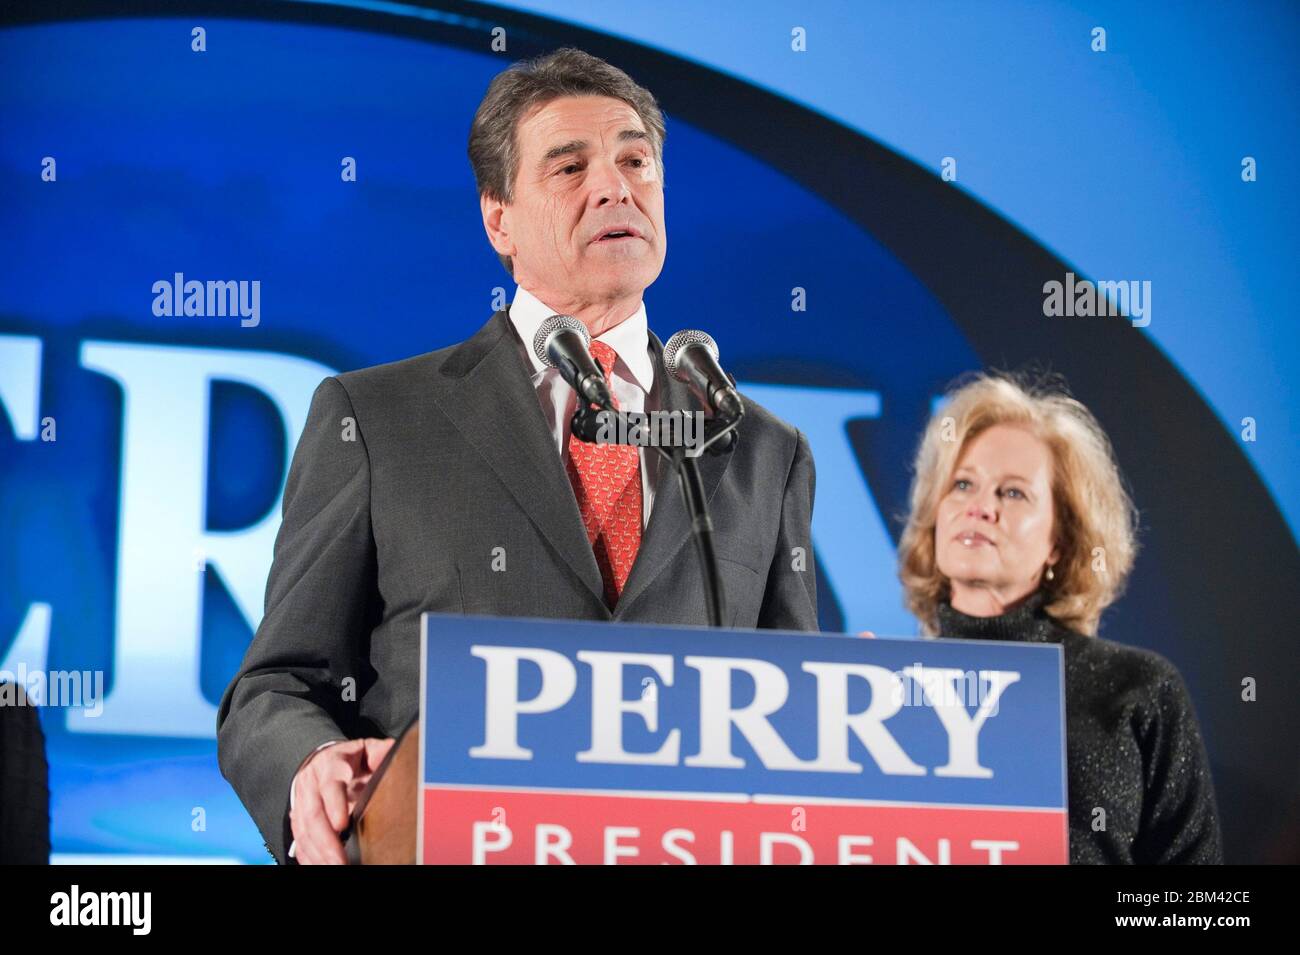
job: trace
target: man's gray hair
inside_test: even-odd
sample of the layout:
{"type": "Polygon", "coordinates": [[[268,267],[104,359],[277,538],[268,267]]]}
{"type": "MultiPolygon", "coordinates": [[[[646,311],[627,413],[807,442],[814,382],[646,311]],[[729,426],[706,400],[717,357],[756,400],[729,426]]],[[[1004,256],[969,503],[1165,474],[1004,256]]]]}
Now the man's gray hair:
{"type": "MultiPolygon", "coordinates": [[[[621,70],[603,60],[574,48],[563,48],[549,54],[511,66],[493,79],[473,119],[467,148],[479,194],[509,204],[514,201],[514,186],[519,164],[519,151],[516,132],[518,121],[530,111],[562,96],[606,96],[624,101],[636,111],[651,138],[661,184],[663,180],[662,156],[666,133],[663,117],[654,96],[621,70]]],[[[513,276],[511,256],[498,254],[504,267],[513,276]]]]}

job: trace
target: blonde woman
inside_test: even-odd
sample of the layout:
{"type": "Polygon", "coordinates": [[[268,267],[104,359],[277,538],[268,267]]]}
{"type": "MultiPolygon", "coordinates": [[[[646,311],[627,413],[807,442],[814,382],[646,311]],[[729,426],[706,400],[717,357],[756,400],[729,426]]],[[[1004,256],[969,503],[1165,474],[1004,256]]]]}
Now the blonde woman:
{"type": "Polygon", "coordinates": [[[1071,863],[1222,863],[1216,802],[1206,752],[1185,684],[1173,664],[1159,654],[1095,637],[1102,613],[1121,593],[1134,563],[1136,512],[1122,481],[1109,441],[1090,411],[1063,392],[999,375],[982,375],[955,389],[927,426],[915,462],[908,521],[900,543],[900,573],[909,606],[929,636],[1058,643],[1064,648],[1071,863]]]}

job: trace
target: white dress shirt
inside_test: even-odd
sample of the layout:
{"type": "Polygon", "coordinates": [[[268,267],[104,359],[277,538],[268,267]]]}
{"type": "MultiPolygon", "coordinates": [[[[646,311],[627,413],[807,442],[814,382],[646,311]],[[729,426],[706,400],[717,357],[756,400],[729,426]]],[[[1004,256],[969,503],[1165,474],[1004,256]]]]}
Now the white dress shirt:
{"type": "MultiPolygon", "coordinates": [[[[558,313],[521,287],[517,287],[509,311],[509,317],[531,372],[531,382],[536,392],[559,454],[567,469],[569,422],[576,408],[577,396],[556,370],[545,365],[533,352],[532,341],[543,321],[558,313]]],[[[660,400],[649,338],[646,309],[643,301],[637,313],[595,338],[611,347],[619,357],[610,373],[610,387],[621,411],[642,412],[658,409],[660,400]]],[[[650,457],[651,449],[639,448],[642,485],[642,530],[647,526],[652,509],[659,462],[650,457]]],[[[344,739],[321,743],[300,765],[298,772],[320,750],[344,739]]],[[[291,783],[289,806],[293,811],[296,772],[291,783]]],[[[288,857],[295,858],[296,840],[289,846],[288,857]]]]}
{"type": "MultiPolygon", "coordinates": [[[[567,465],[570,432],[569,422],[577,406],[577,395],[556,370],[545,365],[533,352],[532,345],[535,334],[544,321],[558,313],[518,285],[508,313],[532,373],[531,379],[561,459],[567,465]]],[[[594,339],[609,345],[619,357],[610,373],[610,389],[621,411],[644,412],[658,409],[660,400],[649,338],[646,309],[643,301],[638,311],[618,325],[605,331],[594,339]]],[[[658,454],[652,449],[638,448],[642,481],[642,530],[647,526],[652,508],[658,471],[658,454]]]]}

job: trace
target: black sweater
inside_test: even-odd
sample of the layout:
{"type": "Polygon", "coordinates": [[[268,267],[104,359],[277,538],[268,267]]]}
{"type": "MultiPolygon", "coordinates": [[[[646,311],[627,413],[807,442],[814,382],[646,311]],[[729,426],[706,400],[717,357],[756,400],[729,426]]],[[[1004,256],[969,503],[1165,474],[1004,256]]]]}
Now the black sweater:
{"type": "Polygon", "coordinates": [[[1071,864],[1206,864],[1223,862],[1216,801],[1206,752],[1186,686],[1174,665],[1160,654],[1068,630],[1044,612],[1041,590],[1010,612],[994,617],[970,617],[941,602],[937,612],[940,637],[1059,643],[1063,646],[1068,778],[1069,855],[1071,864]]]}

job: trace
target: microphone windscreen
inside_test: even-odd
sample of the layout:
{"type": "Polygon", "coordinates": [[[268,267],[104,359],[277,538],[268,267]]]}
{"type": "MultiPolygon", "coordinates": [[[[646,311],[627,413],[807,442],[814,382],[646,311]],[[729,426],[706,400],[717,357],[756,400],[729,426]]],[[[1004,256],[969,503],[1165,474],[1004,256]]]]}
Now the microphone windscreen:
{"type": "Polygon", "coordinates": [[[534,337],[532,345],[534,353],[540,361],[549,367],[555,367],[555,363],[550,354],[549,347],[552,337],[560,332],[569,331],[577,333],[582,339],[585,347],[590,348],[590,335],[585,325],[576,318],[566,315],[553,315],[542,323],[534,337]]]}
{"type": "Polygon", "coordinates": [[[674,334],[665,345],[663,355],[663,364],[669,375],[681,381],[688,381],[688,376],[680,367],[679,359],[683,350],[692,345],[703,345],[711,354],[716,362],[719,358],[719,352],[716,342],[708,333],[698,330],[681,330],[674,334]]]}

